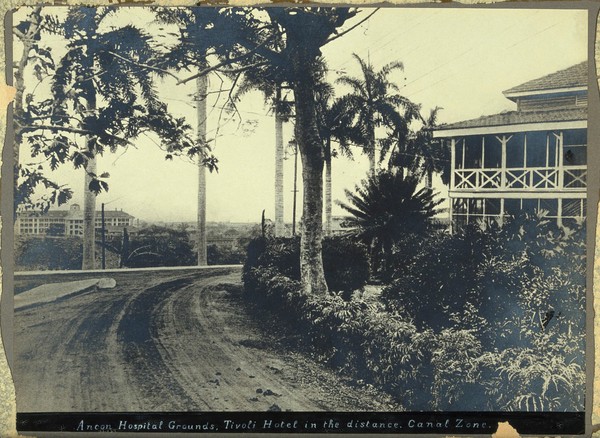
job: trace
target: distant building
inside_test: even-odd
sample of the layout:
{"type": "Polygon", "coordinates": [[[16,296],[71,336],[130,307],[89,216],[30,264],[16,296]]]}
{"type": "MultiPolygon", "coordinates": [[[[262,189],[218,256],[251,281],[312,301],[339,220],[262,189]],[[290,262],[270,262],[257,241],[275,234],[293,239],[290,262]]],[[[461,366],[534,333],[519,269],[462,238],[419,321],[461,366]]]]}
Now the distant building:
{"type": "Polygon", "coordinates": [[[571,67],[525,83],[505,91],[504,96],[517,104],[516,110],[440,126],[433,135],[447,142],[451,148],[450,215],[453,226],[458,227],[475,220],[495,220],[501,224],[505,217],[522,211],[547,210],[549,218],[555,219],[560,225],[583,220],[586,214],[588,66],[587,61],[571,67]]]}
{"type": "MultiPolygon", "coordinates": [[[[83,212],[78,204],[72,204],[69,210],[51,210],[46,213],[28,212],[18,212],[15,225],[15,234],[22,235],[50,235],[77,236],[83,234],[83,212]]],[[[125,212],[114,209],[105,211],[105,227],[107,234],[119,234],[123,232],[123,228],[128,228],[134,225],[134,217],[125,212]]],[[[102,230],[102,219],[100,211],[96,211],[95,226],[97,230],[102,230]]]]}

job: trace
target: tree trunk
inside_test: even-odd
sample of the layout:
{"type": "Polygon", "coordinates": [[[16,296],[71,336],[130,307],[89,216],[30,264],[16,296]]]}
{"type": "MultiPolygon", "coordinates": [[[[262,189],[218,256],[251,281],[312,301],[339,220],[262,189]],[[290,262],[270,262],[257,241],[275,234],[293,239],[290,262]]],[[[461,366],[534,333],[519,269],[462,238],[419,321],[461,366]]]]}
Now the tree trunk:
{"type": "MultiPolygon", "coordinates": [[[[375,174],[376,170],[376,160],[375,137],[375,126],[368,126],[369,134],[369,170],[371,175],[375,174]]],[[[371,121],[373,117],[371,113],[371,121]]]]}
{"type": "MultiPolygon", "coordinates": [[[[88,136],[86,139],[86,150],[92,153],[93,157],[88,159],[85,169],[84,188],[83,225],[83,249],[82,270],[88,270],[95,269],[96,265],[95,256],[95,217],[96,195],[90,188],[90,184],[97,172],[97,166],[95,142],[95,138],[88,136]]],[[[86,110],[88,114],[95,114],[96,110],[96,97],[95,90],[91,89],[88,95],[86,105],[86,110]]]]}
{"type": "Polygon", "coordinates": [[[324,274],[322,255],[323,215],[323,167],[324,161],[323,150],[317,126],[315,103],[313,92],[314,86],[311,76],[307,74],[299,77],[294,86],[296,106],[296,116],[295,135],[300,150],[303,180],[303,202],[302,231],[300,249],[300,259],[301,281],[305,294],[325,294],[328,290],[324,274]]]}
{"type": "Polygon", "coordinates": [[[283,131],[283,119],[280,114],[278,107],[281,97],[281,90],[277,86],[275,110],[275,237],[279,237],[284,236],[285,232],[284,215],[284,197],[283,193],[284,177],[284,168],[283,164],[284,158],[283,131]]]}
{"type": "Polygon", "coordinates": [[[325,160],[325,236],[331,236],[332,230],[332,168],[331,145],[331,139],[327,137],[326,141],[325,160]]]}
{"type": "Polygon", "coordinates": [[[428,169],[426,173],[426,186],[428,189],[432,189],[433,171],[430,169],[428,169]]]}
{"type": "MultiPolygon", "coordinates": [[[[92,176],[97,173],[97,169],[96,156],[88,160],[85,170],[84,203],[83,214],[83,251],[82,270],[88,270],[95,269],[96,265],[95,260],[95,213],[96,195],[90,190],[89,186],[92,180],[92,176]]],[[[92,140],[87,138],[88,148],[92,140]]]]}
{"type": "MultiPolygon", "coordinates": [[[[206,169],[202,159],[204,155],[202,151],[198,156],[198,202],[197,233],[198,255],[198,266],[207,266],[207,261],[206,221],[206,169]]],[[[204,147],[206,142],[206,130],[207,108],[206,95],[207,97],[208,80],[206,75],[202,75],[197,78],[197,141],[200,148],[204,151],[204,147]]]]}
{"type": "Polygon", "coordinates": [[[22,55],[17,67],[14,71],[14,73],[16,92],[14,100],[14,109],[13,113],[15,142],[14,145],[14,165],[16,170],[19,164],[19,149],[22,139],[20,118],[23,117],[24,108],[23,103],[25,86],[24,79],[24,71],[27,64],[28,55],[32,47],[32,42],[29,40],[24,40],[22,55]]]}

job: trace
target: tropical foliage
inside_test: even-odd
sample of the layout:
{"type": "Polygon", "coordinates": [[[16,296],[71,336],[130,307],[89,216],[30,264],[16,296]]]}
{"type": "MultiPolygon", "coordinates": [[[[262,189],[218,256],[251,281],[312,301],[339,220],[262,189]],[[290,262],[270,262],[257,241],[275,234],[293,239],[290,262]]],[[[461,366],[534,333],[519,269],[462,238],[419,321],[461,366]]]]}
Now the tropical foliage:
{"type": "MultiPolygon", "coordinates": [[[[263,311],[267,309],[278,315],[284,314],[288,342],[311,353],[324,362],[357,380],[380,386],[394,396],[409,410],[530,410],[583,410],[585,381],[584,353],[585,321],[585,251],[583,230],[560,229],[542,218],[522,217],[512,221],[503,228],[482,230],[474,227],[455,237],[441,232],[424,235],[411,234],[394,246],[398,262],[395,282],[383,291],[382,300],[332,294],[318,298],[305,295],[290,270],[281,268],[287,263],[266,261],[269,252],[262,250],[259,263],[246,267],[244,277],[248,299],[263,311]]],[[[291,253],[278,253],[287,260],[291,253]]],[[[256,241],[253,245],[262,247],[266,243],[256,241]]]]}
{"type": "MultiPolygon", "coordinates": [[[[37,52],[46,60],[42,68],[37,64],[28,65],[41,80],[47,78],[51,81],[51,94],[42,98],[32,90],[23,90],[22,110],[15,113],[16,136],[28,145],[32,158],[42,158],[52,171],[62,164],[70,162],[76,167],[86,167],[89,160],[105,151],[129,146],[132,140],[149,129],[160,135],[167,152],[192,151],[193,142],[188,135],[189,127],[184,119],[171,117],[166,106],[158,97],[150,70],[143,67],[154,62],[157,55],[150,36],[143,30],[131,25],[119,27],[110,26],[111,20],[118,12],[114,7],[100,8],[72,8],[65,19],[48,18],[54,25],[46,30],[66,39],[66,54],[56,61],[48,49],[38,48],[37,52]],[[81,146],[81,139],[87,139],[85,146],[81,146]]],[[[34,167],[21,164],[19,185],[17,189],[16,205],[31,205],[33,190],[39,183],[51,187],[38,162],[34,167]]],[[[92,174],[89,189],[95,193],[108,189],[107,174],[92,174]]],[[[64,202],[68,197],[64,194],[59,198],[57,194],[51,201],[64,202]]]]}
{"type": "MultiPolygon", "coordinates": [[[[369,265],[365,246],[343,237],[328,237],[323,240],[323,254],[326,279],[329,290],[342,293],[344,297],[349,297],[353,291],[363,289],[369,277],[369,265]]],[[[245,263],[243,277],[246,284],[254,284],[253,269],[271,269],[295,281],[300,281],[300,241],[297,237],[293,238],[266,238],[259,237],[250,242],[248,246],[248,256],[245,263]]]]}
{"type": "Polygon", "coordinates": [[[82,256],[82,243],[80,238],[74,237],[70,238],[45,236],[39,237],[17,238],[15,242],[14,257],[15,255],[15,271],[59,270],[75,270],[81,268],[82,256]]]}
{"type": "Polygon", "coordinates": [[[350,88],[350,92],[340,98],[341,101],[347,112],[353,116],[354,127],[360,132],[359,144],[370,159],[370,170],[374,173],[376,165],[376,150],[380,150],[379,162],[383,160],[387,153],[397,146],[405,143],[409,135],[411,122],[420,119],[419,106],[400,94],[400,87],[388,77],[396,70],[403,70],[403,63],[396,61],[387,64],[377,71],[371,63],[354,54],[355,60],[359,63],[362,73],[362,77],[341,76],[337,82],[350,88]],[[386,135],[379,139],[375,138],[377,128],[385,128],[386,135]]]}
{"type": "Polygon", "coordinates": [[[168,266],[189,266],[197,263],[193,245],[186,231],[153,225],[142,229],[130,236],[126,230],[122,236],[113,236],[106,245],[106,249],[120,256],[119,266],[123,267],[134,268],[168,266]]]}
{"type": "Polygon", "coordinates": [[[405,177],[401,172],[385,171],[380,171],[364,180],[361,186],[356,185],[354,193],[346,189],[347,203],[338,203],[342,208],[352,215],[346,219],[344,224],[348,229],[348,234],[356,238],[371,248],[372,260],[374,271],[378,271],[380,266],[385,273],[394,244],[412,234],[420,234],[433,229],[433,218],[441,211],[438,207],[441,202],[433,191],[427,188],[419,188],[417,179],[413,177],[405,177]]]}

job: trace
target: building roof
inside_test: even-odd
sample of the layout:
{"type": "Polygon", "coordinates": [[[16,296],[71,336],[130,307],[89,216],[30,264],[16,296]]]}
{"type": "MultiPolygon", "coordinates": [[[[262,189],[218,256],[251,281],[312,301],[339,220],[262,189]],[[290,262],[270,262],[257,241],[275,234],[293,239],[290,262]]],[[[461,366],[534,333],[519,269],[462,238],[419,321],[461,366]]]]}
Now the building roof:
{"type": "MultiPolygon", "coordinates": [[[[114,217],[129,218],[133,218],[133,216],[127,213],[122,211],[110,210],[106,210],[105,213],[105,217],[114,217]]],[[[96,216],[99,217],[100,213],[101,212],[97,212],[96,216]]]]}
{"type": "Polygon", "coordinates": [[[66,217],[69,213],[69,211],[63,210],[50,210],[44,213],[37,211],[22,211],[17,213],[18,217],[37,217],[62,218],[66,217]]]}
{"type": "Polygon", "coordinates": [[[478,118],[439,126],[436,130],[441,131],[453,129],[499,126],[522,124],[573,121],[587,120],[587,107],[574,108],[553,110],[533,111],[522,112],[518,111],[509,111],[498,114],[486,116],[482,116],[478,118]]]}
{"type": "MultiPolygon", "coordinates": [[[[79,218],[83,217],[83,210],[72,209],[68,210],[50,210],[44,213],[37,211],[23,211],[18,213],[18,217],[41,217],[48,218],[46,217],[55,218],[75,218],[73,217],[79,218]]],[[[105,218],[133,218],[135,217],[121,210],[105,210],[105,218]]],[[[101,214],[99,210],[96,210],[96,217],[99,218],[101,214]]]]}
{"type": "Polygon", "coordinates": [[[506,96],[517,93],[522,93],[570,88],[579,87],[587,87],[588,81],[588,64],[586,60],[584,62],[539,78],[529,81],[509,89],[503,92],[506,96]]]}

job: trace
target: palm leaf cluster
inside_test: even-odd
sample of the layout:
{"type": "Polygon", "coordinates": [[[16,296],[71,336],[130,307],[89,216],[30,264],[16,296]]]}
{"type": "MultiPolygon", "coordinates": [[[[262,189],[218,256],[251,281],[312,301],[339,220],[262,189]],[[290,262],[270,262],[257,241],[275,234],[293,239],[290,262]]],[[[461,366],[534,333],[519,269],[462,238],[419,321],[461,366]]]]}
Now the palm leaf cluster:
{"type": "Polygon", "coordinates": [[[362,77],[353,77],[345,75],[338,78],[337,83],[347,86],[351,91],[340,98],[340,103],[352,117],[352,125],[360,134],[360,138],[356,142],[370,158],[371,170],[375,169],[375,162],[376,150],[380,150],[379,162],[383,161],[384,157],[398,146],[406,142],[410,132],[411,121],[420,120],[419,106],[400,94],[400,87],[389,78],[394,71],[403,70],[403,63],[396,61],[387,64],[377,71],[371,63],[367,62],[357,55],[353,54],[354,59],[359,63],[362,73],[362,77]],[[376,138],[376,132],[377,128],[384,128],[386,133],[382,138],[376,138]]]}
{"type": "Polygon", "coordinates": [[[443,183],[448,185],[450,177],[450,149],[439,140],[433,138],[433,132],[437,125],[438,114],[441,108],[437,107],[431,110],[427,118],[422,120],[422,125],[418,130],[409,132],[405,137],[403,142],[398,142],[391,152],[389,160],[390,166],[396,167],[421,179],[425,178],[427,187],[432,187],[432,177],[434,173],[440,174],[443,183]]]}
{"type": "Polygon", "coordinates": [[[339,202],[340,207],[352,215],[343,224],[350,229],[349,233],[369,245],[385,258],[391,251],[394,244],[402,239],[406,234],[415,233],[422,233],[429,229],[432,224],[432,219],[441,211],[438,207],[442,200],[436,198],[436,193],[427,187],[419,188],[417,179],[410,176],[404,176],[401,172],[381,171],[363,181],[362,185],[355,186],[354,192],[346,189],[347,203],[339,202]]]}

